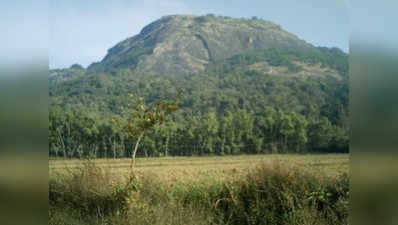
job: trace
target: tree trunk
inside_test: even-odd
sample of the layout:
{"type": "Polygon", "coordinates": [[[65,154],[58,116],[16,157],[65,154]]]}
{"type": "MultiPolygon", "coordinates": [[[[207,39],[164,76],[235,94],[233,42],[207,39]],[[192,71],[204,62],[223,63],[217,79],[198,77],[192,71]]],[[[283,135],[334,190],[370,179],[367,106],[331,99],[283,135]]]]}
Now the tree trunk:
{"type": "Polygon", "coordinates": [[[167,136],[166,140],[165,153],[166,158],[168,155],[168,146],[169,140],[169,136],[167,136]]]}
{"type": "Polygon", "coordinates": [[[66,151],[66,147],[62,136],[60,131],[58,130],[57,129],[58,133],[59,139],[62,145],[62,147],[64,155],[64,159],[66,159],[67,155],[65,154],[67,154],[66,151]]]}
{"type": "Polygon", "coordinates": [[[113,142],[111,137],[108,138],[109,142],[112,146],[113,156],[114,160],[116,157],[116,145],[115,147],[116,143],[115,141],[116,139],[115,135],[113,138],[113,142]]]}
{"type": "Polygon", "coordinates": [[[130,169],[135,168],[135,161],[136,151],[137,153],[139,143],[143,136],[145,132],[145,131],[143,132],[138,136],[136,144],[134,150],[132,157],[132,161],[130,165],[130,169]]]}
{"type": "Polygon", "coordinates": [[[113,142],[113,158],[116,159],[116,137],[114,137],[113,142]]]}

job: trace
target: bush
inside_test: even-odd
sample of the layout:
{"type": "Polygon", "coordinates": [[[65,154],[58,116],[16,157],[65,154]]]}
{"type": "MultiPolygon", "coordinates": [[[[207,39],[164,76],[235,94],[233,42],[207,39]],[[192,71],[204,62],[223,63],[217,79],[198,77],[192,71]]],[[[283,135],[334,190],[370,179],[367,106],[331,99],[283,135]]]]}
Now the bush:
{"type": "Polygon", "coordinates": [[[277,163],[272,166],[264,164],[253,171],[244,179],[225,184],[223,190],[220,194],[219,199],[221,200],[217,207],[218,213],[224,217],[224,221],[230,224],[346,224],[348,213],[348,206],[343,204],[348,204],[348,179],[346,175],[340,178],[321,177],[306,173],[302,170],[277,163]]]}

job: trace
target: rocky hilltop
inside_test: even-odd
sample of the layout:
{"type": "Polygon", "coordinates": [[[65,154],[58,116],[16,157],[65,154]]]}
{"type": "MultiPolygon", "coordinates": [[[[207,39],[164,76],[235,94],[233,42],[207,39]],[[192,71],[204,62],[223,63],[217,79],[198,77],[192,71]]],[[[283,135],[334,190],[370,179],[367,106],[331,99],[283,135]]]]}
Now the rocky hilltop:
{"type": "Polygon", "coordinates": [[[204,71],[209,63],[228,58],[234,55],[241,54],[254,49],[266,49],[271,48],[299,50],[313,47],[295,36],[283,30],[280,26],[273,23],[259,19],[240,19],[224,17],[208,16],[176,15],[166,16],[144,27],[140,33],[119,43],[113,47],[109,49],[107,54],[102,61],[93,64],[89,66],[88,70],[105,72],[112,69],[125,68],[129,68],[137,72],[149,72],[161,75],[185,75],[204,71]]]}

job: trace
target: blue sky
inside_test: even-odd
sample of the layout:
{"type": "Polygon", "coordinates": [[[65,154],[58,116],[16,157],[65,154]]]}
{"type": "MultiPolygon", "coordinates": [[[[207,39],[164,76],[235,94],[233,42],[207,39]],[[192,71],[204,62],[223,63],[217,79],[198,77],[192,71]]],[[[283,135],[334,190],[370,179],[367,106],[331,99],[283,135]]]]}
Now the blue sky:
{"type": "Polygon", "coordinates": [[[131,36],[138,34],[143,27],[153,21],[165,15],[176,14],[191,14],[202,15],[210,13],[226,16],[250,18],[254,16],[277,23],[284,29],[296,35],[300,38],[317,46],[338,47],[348,53],[350,27],[347,0],[280,0],[276,1],[258,0],[153,0],[138,1],[116,0],[111,1],[99,0],[91,0],[79,1],[75,0],[59,1],[50,1],[49,12],[49,63],[50,68],[64,68],[76,63],[86,66],[102,59],[110,48],[119,42],[131,36]]]}

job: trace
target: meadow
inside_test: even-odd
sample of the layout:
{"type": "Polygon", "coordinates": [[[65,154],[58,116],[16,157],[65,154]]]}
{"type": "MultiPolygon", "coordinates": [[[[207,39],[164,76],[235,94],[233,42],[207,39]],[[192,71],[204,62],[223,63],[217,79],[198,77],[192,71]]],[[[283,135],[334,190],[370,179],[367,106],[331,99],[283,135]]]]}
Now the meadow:
{"type": "Polygon", "coordinates": [[[130,159],[109,159],[75,160],[49,159],[50,224],[347,224],[349,197],[349,154],[312,154],[289,155],[271,154],[269,155],[249,155],[227,156],[138,158],[134,169],[130,169],[130,159]]]}

